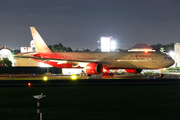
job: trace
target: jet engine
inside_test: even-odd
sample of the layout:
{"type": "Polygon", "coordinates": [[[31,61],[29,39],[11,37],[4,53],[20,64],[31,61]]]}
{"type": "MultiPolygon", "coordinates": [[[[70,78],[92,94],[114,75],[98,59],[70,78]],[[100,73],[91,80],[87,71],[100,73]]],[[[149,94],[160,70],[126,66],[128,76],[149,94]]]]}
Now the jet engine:
{"type": "Polygon", "coordinates": [[[125,68],[126,72],[131,73],[141,73],[142,69],[126,69],[125,68]]]}
{"type": "Polygon", "coordinates": [[[91,74],[98,74],[102,73],[103,69],[103,65],[98,63],[90,63],[86,65],[85,69],[86,73],[91,74]]]}

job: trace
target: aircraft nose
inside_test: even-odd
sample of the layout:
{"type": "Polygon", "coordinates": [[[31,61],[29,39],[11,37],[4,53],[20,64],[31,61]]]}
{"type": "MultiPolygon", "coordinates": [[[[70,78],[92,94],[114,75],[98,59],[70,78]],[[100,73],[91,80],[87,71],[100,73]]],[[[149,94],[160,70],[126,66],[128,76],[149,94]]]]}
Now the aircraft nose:
{"type": "Polygon", "coordinates": [[[170,63],[169,67],[170,66],[174,65],[175,61],[172,59],[171,59],[170,63]]]}

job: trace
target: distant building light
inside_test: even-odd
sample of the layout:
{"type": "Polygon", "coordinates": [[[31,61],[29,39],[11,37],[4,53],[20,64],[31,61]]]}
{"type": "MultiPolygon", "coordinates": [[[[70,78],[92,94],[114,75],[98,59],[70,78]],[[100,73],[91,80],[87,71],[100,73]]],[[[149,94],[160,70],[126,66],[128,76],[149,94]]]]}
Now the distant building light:
{"type": "Polygon", "coordinates": [[[34,43],[34,40],[31,40],[30,45],[30,47],[20,47],[20,49],[21,53],[26,52],[36,52],[37,51],[36,47],[34,43]]]}
{"type": "Polygon", "coordinates": [[[175,53],[174,51],[171,51],[167,54],[170,56],[174,59],[175,53]]]}
{"type": "Polygon", "coordinates": [[[110,43],[111,45],[110,41],[111,37],[101,37],[101,51],[104,52],[110,52],[110,43]]]}
{"type": "Polygon", "coordinates": [[[111,49],[113,52],[116,48],[116,41],[112,40],[114,41],[111,41],[111,49]]]}

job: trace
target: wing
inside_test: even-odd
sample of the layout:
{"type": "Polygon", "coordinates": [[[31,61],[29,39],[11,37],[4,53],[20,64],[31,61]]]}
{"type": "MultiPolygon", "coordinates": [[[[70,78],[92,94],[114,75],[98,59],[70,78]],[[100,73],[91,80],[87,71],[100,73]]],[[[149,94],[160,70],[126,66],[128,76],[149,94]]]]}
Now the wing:
{"type": "Polygon", "coordinates": [[[77,60],[63,59],[49,58],[47,58],[35,57],[31,56],[38,53],[30,52],[26,52],[28,53],[21,53],[14,56],[16,58],[30,58],[36,60],[41,60],[43,62],[49,62],[47,61],[58,62],[65,61],[70,62],[74,62],[78,63],[76,62],[85,63],[94,63],[107,64],[111,64],[109,63],[101,60],[91,59],[82,59],[82,58],[78,60],[77,58],[77,60]]]}

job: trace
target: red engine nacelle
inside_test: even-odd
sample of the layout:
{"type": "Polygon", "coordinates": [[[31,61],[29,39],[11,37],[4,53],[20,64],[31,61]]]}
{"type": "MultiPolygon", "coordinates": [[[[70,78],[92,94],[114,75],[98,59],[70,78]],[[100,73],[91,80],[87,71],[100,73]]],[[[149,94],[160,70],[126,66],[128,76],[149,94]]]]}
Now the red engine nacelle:
{"type": "Polygon", "coordinates": [[[85,68],[86,72],[86,73],[91,74],[98,74],[102,73],[103,69],[103,65],[102,64],[94,63],[91,63],[87,64],[85,68]]]}
{"type": "Polygon", "coordinates": [[[126,72],[131,73],[141,73],[142,69],[126,69],[125,68],[126,72]]]}

